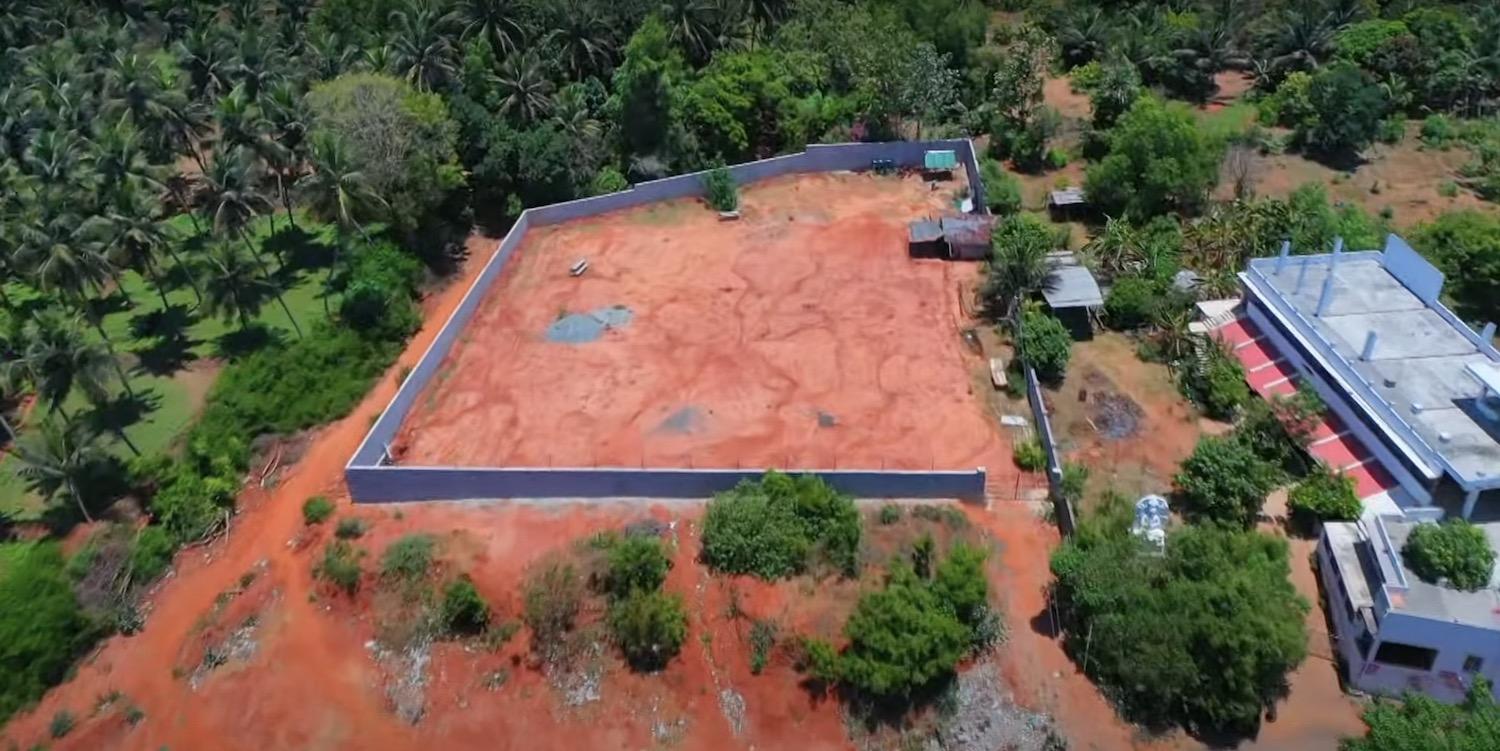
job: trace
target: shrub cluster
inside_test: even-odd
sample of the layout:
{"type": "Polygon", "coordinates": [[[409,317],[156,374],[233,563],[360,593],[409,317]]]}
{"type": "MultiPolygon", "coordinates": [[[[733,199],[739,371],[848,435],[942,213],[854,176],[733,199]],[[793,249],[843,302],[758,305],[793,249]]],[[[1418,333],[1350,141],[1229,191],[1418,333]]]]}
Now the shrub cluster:
{"type": "Polygon", "coordinates": [[[363,550],[353,547],[349,542],[340,539],[330,543],[325,547],[322,561],[314,568],[314,576],[328,582],[352,595],[358,590],[362,574],[361,558],[365,555],[363,550]]]}
{"type": "Polygon", "coordinates": [[[738,186],[733,176],[726,167],[717,167],[704,174],[703,180],[707,202],[715,209],[719,211],[732,211],[737,209],[739,204],[738,186]]]}
{"type": "Polygon", "coordinates": [[[1033,438],[1016,444],[1013,448],[1013,460],[1020,469],[1032,472],[1038,472],[1046,470],[1046,452],[1038,439],[1033,438]]]}
{"type": "Polygon", "coordinates": [[[634,669],[648,671],[659,669],[679,653],[687,632],[687,619],[681,596],[661,591],[671,565],[670,559],[661,540],[652,536],[629,535],[623,539],[603,538],[607,566],[602,585],[610,600],[607,622],[614,639],[628,662],[634,669]]]}
{"type": "Polygon", "coordinates": [[[1072,335],[1057,318],[1030,305],[1022,314],[1022,329],[1020,339],[1020,358],[1035,369],[1038,377],[1042,380],[1052,384],[1060,383],[1064,377],[1071,353],[1072,335]]]}
{"type": "Polygon", "coordinates": [[[1402,550],[1407,565],[1421,578],[1430,582],[1446,581],[1451,586],[1464,590],[1476,590],[1487,586],[1493,571],[1496,554],[1482,529],[1463,520],[1452,519],[1439,524],[1418,524],[1410,533],[1402,550]]]}
{"type": "Polygon", "coordinates": [[[1354,520],[1358,518],[1362,510],[1362,505],[1356,493],[1354,479],[1342,474],[1336,474],[1326,471],[1317,471],[1290,490],[1288,506],[1294,516],[1310,521],[1354,520]]]}
{"type": "Polygon", "coordinates": [[[304,521],[307,525],[313,525],[320,524],[332,516],[335,506],[329,499],[322,495],[310,497],[304,501],[302,509],[304,521]]]}
{"type": "Polygon", "coordinates": [[[791,576],[807,569],[814,562],[825,561],[849,576],[856,574],[861,533],[860,517],[851,497],[836,492],[820,478],[811,475],[793,476],[771,471],[758,481],[746,481],[729,491],[717,495],[708,505],[702,540],[702,559],[716,571],[738,574],[751,574],[769,580],[791,576]]]}
{"type": "Polygon", "coordinates": [[[445,633],[452,635],[481,633],[489,626],[491,619],[490,608],[467,576],[461,576],[452,581],[445,587],[439,611],[439,621],[445,633]]]}
{"type": "Polygon", "coordinates": [[[7,719],[18,710],[39,699],[48,688],[62,679],[75,658],[90,645],[101,630],[83,611],[64,572],[64,560],[56,543],[23,542],[0,545],[0,720],[7,719]]]}
{"type": "Polygon", "coordinates": [[[1246,527],[1254,523],[1267,495],[1274,489],[1280,476],[1276,468],[1257,455],[1251,446],[1236,435],[1203,437],[1175,477],[1175,482],[1184,513],[1197,520],[1215,521],[1246,527]]]}

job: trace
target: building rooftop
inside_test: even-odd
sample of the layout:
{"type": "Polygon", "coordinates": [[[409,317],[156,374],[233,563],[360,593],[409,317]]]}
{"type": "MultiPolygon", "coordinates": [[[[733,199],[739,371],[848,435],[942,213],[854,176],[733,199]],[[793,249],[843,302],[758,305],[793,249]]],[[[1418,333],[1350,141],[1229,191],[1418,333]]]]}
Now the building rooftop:
{"type": "MultiPolygon", "coordinates": [[[[1398,516],[1372,516],[1363,523],[1371,556],[1378,562],[1379,580],[1369,580],[1366,585],[1372,590],[1382,586],[1390,605],[1390,611],[1500,631],[1500,593],[1494,571],[1486,588],[1469,592],[1422,580],[1405,565],[1400,552],[1412,531],[1420,522],[1408,521],[1398,516]]],[[[1477,525],[1484,531],[1493,547],[1500,549],[1500,523],[1482,523],[1477,525]]]]}
{"type": "Polygon", "coordinates": [[[944,238],[951,245],[990,245],[994,225],[996,218],[988,215],[962,215],[960,216],[945,216],[940,220],[944,238]]]}
{"type": "Polygon", "coordinates": [[[1435,479],[1446,469],[1466,489],[1500,488],[1500,422],[1486,417],[1478,403],[1484,387],[1469,371],[1470,365],[1500,361],[1500,352],[1439,302],[1443,275],[1394,235],[1388,238],[1386,250],[1332,254],[1254,259],[1241,279],[1267,303],[1266,308],[1298,335],[1360,408],[1435,479]]]}
{"type": "Polygon", "coordinates": [[[1048,201],[1050,206],[1075,206],[1087,204],[1086,194],[1081,187],[1068,187],[1060,190],[1050,191],[1048,201]]]}
{"type": "Polygon", "coordinates": [[[1043,291],[1043,297],[1051,308],[1060,309],[1103,306],[1104,299],[1096,280],[1088,268],[1081,264],[1076,255],[1069,251],[1058,251],[1047,254],[1053,268],[1053,284],[1043,291]]]}
{"type": "Polygon", "coordinates": [[[928,219],[913,221],[909,223],[909,241],[913,243],[923,243],[934,242],[943,238],[942,224],[937,220],[928,219]]]}

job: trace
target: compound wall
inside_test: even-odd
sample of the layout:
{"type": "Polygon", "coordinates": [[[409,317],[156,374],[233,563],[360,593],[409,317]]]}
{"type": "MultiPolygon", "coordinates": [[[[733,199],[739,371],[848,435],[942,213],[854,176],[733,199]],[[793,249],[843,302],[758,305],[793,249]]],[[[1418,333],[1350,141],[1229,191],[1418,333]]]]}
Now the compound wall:
{"type": "MultiPolygon", "coordinates": [[[[753,470],[596,468],[492,468],[399,466],[385,463],[386,451],[419,394],[424,390],[531,227],[543,226],[666,200],[703,195],[703,171],[639,184],[626,191],[524,210],[480,274],[346,466],[345,472],[352,498],[359,503],[452,499],[558,497],[570,498],[634,496],[680,498],[706,497],[761,473],[753,470]]],[[[920,167],[928,150],[954,150],[963,165],[976,212],[985,212],[984,193],[975,152],[969,140],[810,145],[807,151],[729,167],[732,176],[741,185],[784,175],[869,169],[875,159],[891,160],[900,168],[920,167]]],[[[819,474],[842,491],[861,497],[982,498],[986,471],[842,471],[792,468],[788,471],[819,474]]]]}

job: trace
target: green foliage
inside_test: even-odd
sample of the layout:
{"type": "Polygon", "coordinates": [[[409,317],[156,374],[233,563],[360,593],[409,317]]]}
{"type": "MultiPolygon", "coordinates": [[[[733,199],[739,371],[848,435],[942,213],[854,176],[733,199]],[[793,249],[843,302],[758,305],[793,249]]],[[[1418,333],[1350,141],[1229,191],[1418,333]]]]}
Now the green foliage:
{"type": "Polygon", "coordinates": [[[751,651],[750,668],[752,674],[759,675],[767,664],[771,651],[775,647],[779,633],[778,625],[773,621],[767,620],[757,620],[752,625],[749,638],[751,651]]]}
{"type": "Polygon", "coordinates": [[[1211,417],[1222,420],[1231,420],[1252,398],[1242,364],[1231,354],[1215,342],[1201,343],[1201,361],[1196,355],[1177,363],[1183,388],[1189,397],[1211,417]]]}
{"type": "Polygon", "coordinates": [[[76,719],[72,713],[66,709],[60,709],[53,716],[49,724],[49,734],[54,739],[61,739],[70,733],[76,727],[76,719]]]}
{"type": "Polygon", "coordinates": [[[730,491],[716,495],[708,505],[703,534],[703,558],[710,567],[725,573],[752,574],[770,581],[803,572],[814,560],[825,560],[848,576],[856,573],[861,530],[859,515],[851,498],[838,493],[814,475],[791,476],[772,471],[756,482],[745,481],[730,491]]]}
{"type": "Polygon", "coordinates": [[[1441,148],[1445,148],[1457,138],[1457,130],[1449,117],[1440,113],[1435,113],[1425,118],[1422,124],[1420,134],[1421,139],[1426,146],[1441,148]]]}
{"type": "Polygon", "coordinates": [[[1500,748],[1500,709],[1493,696],[1490,681],[1482,676],[1474,676],[1465,700],[1457,704],[1447,704],[1420,693],[1412,692],[1398,702],[1379,698],[1364,711],[1367,732],[1363,737],[1345,739],[1340,746],[1340,751],[1415,751],[1427,749],[1451,749],[1455,751],[1477,751],[1500,748]]]}
{"type": "Polygon", "coordinates": [[[931,587],[933,592],[946,607],[965,625],[971,626],[977,623],[988,605],[988,582],[984,570],[985,553],[982,549],[957,542],[949,551],[948,555],[937,567],[932,577],[931,587]]]}
{"type": "Polygon", "coordinates": [[[1062,468],[1062,477],[1059,483],[1059,492],[1068,502],[1076,504],[1082,500],[1089,473],[1088,467],[1084,464],[1073,462],[1065,462],[1062,468]]]}
{"type": "Polygon", "coordinates": [[[1039,378],[1053,384],[1060,383],[1064,377],[1071,352],[1072,336],[1065,326],[1056,318],[1034,307],[1027,307],[1022,316],[1019,356],[1027,364],[1035,369],[1039,378]]]}
{"type": "Polygon", "coordinates": [[[1008,321],[1018,313],[1029,296],[1045,289],[1054,282],[1054,271],[1048,255],[1053,249],[1055,241],[1052,231],[1044,220],[1029,214],[1017,214],[1003,219],[996,224],[992,234],[991,261],[987,268],[983,294],[994,315],[1008,321]]]}
{"type": "Polygon", "coordinates": [[[15,712],[40,698],[47,689],[61,680],[77,656],[92,644],[99,631],[80,607],[64,571],[64,560],[56,543],[25,542],[0,545],[0,720],[9,719],[15,712]]]}
{"type": "Polygon", "coordinates": [[[146,582],[153,581],[164,573],[171,564],[177,548],[177,543],[164,527],[153,525],[141,529],[132,543],[130,554],[130,568],[133,576],[137,581],[146,582]]]}
{"type": "Polygon", "coordinates": [[[419,581],[426,576],[433,562],[436,541],[431,535],[416,533],[409,533],[396,540],[387,547],[381,558],[381,573],[383,577],[396,581],[411,582],[419,581]]]}
{"type": "Polygon", "coordinates": [[[631,666],[638,670],[650,671],[662,668],[679,652],[687,633],[687,618],[680,596],[656,591],[637,590],[610,606],[608,621],[611,632],[631,666]]]}
{"type": "Polygon", "coordinates": [[[1095,129],[1107,129],[1113,127],[1122,115],[1129,110],[1140,97],[1143,90],[1140,74],[1136,67],[1127,61],[1114,60],[1101,67],[1097,83],[1088,90],[1092,107],[1092,124],[1095,129]]]}
{"type": "Polygon", "coordinates": [[[325,546],[322,560],[314,569],[315,576],[343,590],[352,596],[358,589],[362,575],[362,567],[360,561],[364,554],[363,550],[355,548],[347,541],[340,539],[332,542],[325,546]]]}
{"type": "Polygon", "coordinates": [[[1009,216],[1021,210],[1023,202],[1020,181],[998,161],[986,158],[980,162],[981,178],[984,185],[986,203],[991,213],[998,216],[1009,216]]]}
{"type": "Polygon", "coordinates": [[[1121,330],[1131,330],[1140,328],[1154,321],[1166,295],[1165,285],[1156,280],[1140,276],[1126,276],[1115,280],[1105,301],[1105,315],[1111,327],[1121,330]]]}
{"type": "Polygon", "coordinates": [[[1310,113],[1295,123],[1296,140],[1306,148],[1323,153],[1357,153],[1374,141],[1380,122],[1390,109],[1385,91],[1365,73],[1350,63],[1335,63],[1321,69],[1312,76],[1307,92],[1310,113]]]}
{"type": "Polygon", "coordinates": [[[1448,281],[1444,291],[1462,316],[1471,320],[1494,320],[1500,317],[1500,215],[1472,210],[1464,210],[1443,214],[1408,235],[1413,245],[1443,271],[1448,281]]]}
{"type": "Polygon", "coordinates": [[[661,541],[655,537],[629,536],[609,547],[607,554],[608,573],[606,579],[607,589],[613,598],[622,599],[637,591],[648,592],[658,590],[665,582],[671,563],[661,541]]]}
{"type": "Polygon", "coordinates": [[[721,166],[710,170],[704,174],[703,181],[706,197],[710,206],[719,211],[732,211],[737,209],[739,204],[738,188],[735,179],[728,169],[721,166]]]}
{"type": "Polygon", "coordinates": [[[1376,18],[1357,22],[1344,27],[1335,37],[1334,42],[1337,56],[1367,70],[1378,70],[1382,65],[1382,60],[1392,55],[1401,41],[1410,38],[1410,32],[1403,21],[1376,18]]]}
{"type": "Polygon", "coordinates": [[[1336,474],[1326,471],[1319,471],[1312,474],[1294,487],[1289,494],[1288,507],[1294,516],[1309,520],[1330,521],[1354,520],[1360,517],[1362,505],[1356,493],[1354,479],[1342,474],[1336,474]]]}
{"type": "Polygon", "coordinates": [[[630,186],[624,175],[613,167],[606,167],[600,171],[593,181],[591,193],[595,195],[600,195],[627,190],[630,186]]]}
{"type": "Polygon", "coordinates": [[[1274,489],[1278,476],[1275,468],[1259,456],[1244,442],[1233,436],[1225,437],[1208,436],[1201,439],[1174,479],[1185,513],[1194,518],[1247,527],[1253,524],[1268,494],[1274,489]]]}
{"type": "Polygon", "coordinates": [[[1494,565],[1496,554],[1481,528],[1462,520],[1451,519],[1439,524],[1420,524],[1412,529],[1402,550],[1407,565],[1421,578],[1430,582],[1446,581],[1452,587],[1470,591],[1479,589],[1488,585],[1494,565]]]}
{"type": "Polygon", "coordinates": [[[439,620],[445,632],[451,634],[477,634],[483,632],[489,625],[491,618],[489,606],[467,576],[461,576],[448,583],[444,590],[439,612],[439,620]]]}
{"type": "Polygon", "coordinates": [[[1212,142],[1200,133],[1193,115],[1184,105],[1163,102],[1153,96],[1139,98],[1110,130],[1108,154],[1098,163],[1090,166],[1085,187],[1092,203],[1112,216],[1128,215],[1144,220],[1174,210],[1192,211],[1201,206],[1217,180],[1224,144],[1212,142]]]}
{"type": "Polygon", "coordinates": [[[347,283],[343,286],[338,313],[339,319],[367,338],[378,341],[403,339],[415,331],[420,324],[420,315],[413,300],[422,274],[421,264],[415,257],[388,243],[382,242],[366,246],[356,253],[350,263],[347,283]]]}
{"type": "Polygon", "coordinates": [[[324,496],[311,496],[303,502],[302,512],[305,524],[310,525],[320,524],[332,516],[335,509],[333,502],[324,496]]]}
{"type": "Polygon", "coordinates": [[[879,514],[879,522],[883,525],[890,525],[899,522],[903,516],[903,512],[901,506],[897,504],[886,504],[881,507],[879,514]]]}
{"type": "Polygon", "coordinates": [[[362,519],[355,517],[345,517],[340,519],[335,529],[335,537],[344,540],[349,540],[361,538],[365,531],[365,524],[362,519]]]}
{"type": "Polygon", "coordinates": [[[1013,449],[1013,460],[1020,469],[1031,472],[1040,472],[1045,470],[1047,464],[1045,451],[1038,439],[1034,438],[1014,444],[1013,449]]]}
{"type": "Polygon", "coordinates": [[[837,673],[839,680],[858,690],[878,697],[905,698],[952,675],[955,667],[967,652],[971,637],[970,632],[935,591],[903,564],[893,568],[884,589],[863,594],[843,630],[850,644],[837,659],[837,673]]]}
{"type": "Polygon", "coordinates": [[[1128,503],[1125,515],[1101,527],[1097,520],[1085,519],[1082,532],[1054,551],[1051,567],[1056,579],[1053,596],[1064,630],[1065,646],[1084,671],[1111,695],[1127,717],[1148,725],[1180,724],[1204,732],[1254,733],[1263,710],[1285,692],[1286,676],[1306,655],[1304,615],[1308,606],[1289,581],[1288,548],[1284,539],[1217,526],[1186,526],[1169,533],[1164,556],[1148,554],[1128,531],[1128,503]]]}
{"type": "Polygon", "coordinates": [[[1284,78],[1271,95],[1262,99],[1259,104],[1260,121],[1268,125],[1278,125],[1295,128],[1317,117],[1309,94],[1313,77],[1305,71],[1296,71],[1284,78]]]}

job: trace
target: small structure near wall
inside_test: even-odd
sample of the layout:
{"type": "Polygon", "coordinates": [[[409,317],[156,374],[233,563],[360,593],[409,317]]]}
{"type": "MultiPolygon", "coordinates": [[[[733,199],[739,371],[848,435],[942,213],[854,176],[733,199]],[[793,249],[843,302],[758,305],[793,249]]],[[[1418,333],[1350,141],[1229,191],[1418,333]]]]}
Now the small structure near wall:
{"type": "Polygon", "coordinates": [[[1049,192],[1047,205],[1050,214],[1055,221],[1066,221],[1079,218],[1087,214],[1090,209],[1085,192],[1081,187],[1071,186],[1049,192]]]}
{"type": "Polygon", "coordinates": [[[951,260],[982,260],[989,256],[991,249],[991,238],[996,218],[988,215],[961,215],[914,221],[909,224],[909,254],[916,258],[945,258],[951,260]]]}
{"type": "Polygon", "coordinates": [[[951,150],[929,150],[924,153],[924,173],[929,179],[941,177],[945,179],[951,176],[953,170],[957,168],[958,164],[956,152],[951,150]]]}
{"type": "Polygon", "coordinates": [[[1093,313],[1104,305],[1104,300],[1096,279],[1071,251],[1058,251],[1047,254],[1052,268],[1052,282],[1043,292],[1043,297],[1054,315],[1079,339],[1091,339],[1093,334],[1092,323],[1093,313]]]}

